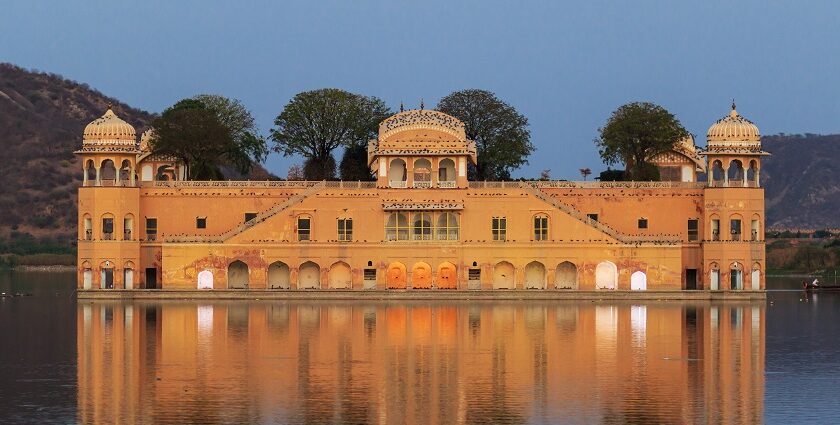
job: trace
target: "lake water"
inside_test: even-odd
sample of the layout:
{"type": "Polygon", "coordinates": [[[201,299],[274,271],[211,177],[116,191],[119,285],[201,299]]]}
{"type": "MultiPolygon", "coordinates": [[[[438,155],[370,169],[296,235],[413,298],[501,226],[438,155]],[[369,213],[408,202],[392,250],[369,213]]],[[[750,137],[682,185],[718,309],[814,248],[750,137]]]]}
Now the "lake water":
{"type": "MultiPolygon", "coordinates": [[[[75,302],[73,273],[0,273],[0,292],[30,292],[34,296],[0,299],[0,422],[119,423],[492,423],[840,423],[840,406],[837,402],[840,379],[840,294],[805,295],[797,290],[769,291],[767,303],[593,302],[280,302],[75,302]]],[[[772,279],[770,288],[796,288],[800,279],[772,279]]]]}

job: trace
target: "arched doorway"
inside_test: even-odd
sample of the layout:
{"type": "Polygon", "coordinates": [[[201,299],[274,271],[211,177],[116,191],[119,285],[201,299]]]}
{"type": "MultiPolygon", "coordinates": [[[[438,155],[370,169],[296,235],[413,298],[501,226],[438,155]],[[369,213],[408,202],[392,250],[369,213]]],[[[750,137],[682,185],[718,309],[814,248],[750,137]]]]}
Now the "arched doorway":
{"type": "Polygon", "coordinates": [[[228,289],[247,289],[249,285],[249,269],[246,263],[239,260],[237,260],[229,264],[228,269],[228,289]]]}
{"type": "Polygon", "coordinates": [[[424,262],[419,262],[414,264],[411,275],[412,288],[419,289],[430,289],[432,285],[432,273],[431,266],[424,262]]]}
{"type": "Polygon", "coordinates": [[[445,262],[440,264],[438,268],[437,283],[436,287],[439,289],[457,289],[457,270],[455,265],[449,262],[445,262]]]}
{"type": "Polygon", "coordinates": [[[635,271],[631,276],[631,290],[646,290],[646,274],[641,271],[635,271]]]}
{"type": "Polygon", "coordinates": [[[709,275],[710,281],[710,290],[720,290],[720,271],[716,263],[712,263],[710,267],[709,275]]]}
{"type": "Polygon", "coordinates": [[[290,289],[290,269],[288,265],[281,261],[277,261],[270,264],[268,270],[267,281],[269,289],[290,289]]]}
{"type": "Polygon", "coordinates": [[[525,289],[545,289],[545,277],[546,273],[544,265],[536,260],[526,265],[525,270],[525,289]]]}
{"type": "Polygon", "coordinates": [[[213,289],[214,285],[214,280],[213,273],[209,270],[204,270],[199,272],[197,276],[197,289],[213,289]]]}
{"type": "Polygon", "coordinates": [[[92,283],[93,275],[90,263],[86,261],[82,264],[83,270],[83,289],[92,289],[92,283]]]}
{"type": "Polygon", "coordinates": [[[564,261],[557,266],[555,273],[555,288],[560,289],[578,289],[577,276],[577,267],[572,263],[568,261],[564,261]]]}
{"type": "Polygon", "coordinates": [[[511,263],[504,261],[495,264],[493,271],[493,289],[515,289],[515,284],[514,278],[515,276],[515,268],[511,263]]]}
{"type": "Polygon", "coordinates": [[[298,279],[298,289],[320,289],[320,266],[312,261],[308,261],[299,266],[298,279]]]}
{"type": "Polygon", "coordinates": [[[342,262],[335,262],[330,268],[328,273],[329,285],[330,289],[351,289],[352,285],[352,274],[350,266],[346,263],[342,262]]]}
{"type": "Polygon", "coordinates": [[[100,266],[100,272],[101,276],[100,285],[100,289],[114,289],[114,274],[113,263],[109,261],[104,261],[100,266]]]}
{"type": "Polygon", "coordinates": [[[100,180],[102,183],[102,185],[111,186],[115,185],[116,180],[117,176],[117,172],[116,167],[113,160],[108,159],[101,162],[100,175],[100,180]]]}
{"type": "Polygon", "coordinates": [[[613,263],[608,261],[603,261],[596,266],[595,275],[596,289],[615,290],[617,287],[617,266],[613,263]]]}
{"type": "Polygon", "coordinates": [[[760,277],[761,279],[760,264],[755,262],[751,275],[751,286],[750,286],[752,290],[760,290],[760,277]]]}
{"type": "Polygon", "coordinates": [[[386,276],[386,289],[405,289],[407,285],[406,282],[406,266],[399,262],[394,262],[388,265],[386,276]]]}
{"type": "Polygon", "coordinates": [[[152,181],[154,176],[153,175],[154,173],[153,168],[151,165],[145,164],[141,169],[141,180],[144,181],[152,181]]]}
{"type": "Polygon", "coordinates": [[[123,268],[123,285],[124,289],[133,289],[134,284],[133,283],[133,279],[134,275],[133,270],[133,263],[129,262],[126,262],[123,268]]]}
{"type": "Polygon", "coordinates": [[[730,290],[743,290],[743,266],[739,263],[732,263],[730,270],[730,290]]]}
{"type": "Polygon", "coordinates": [[[414,161],[414,187],[424,188],[431,187],[431,162],[425,158],[421,158],[414,161]]]}

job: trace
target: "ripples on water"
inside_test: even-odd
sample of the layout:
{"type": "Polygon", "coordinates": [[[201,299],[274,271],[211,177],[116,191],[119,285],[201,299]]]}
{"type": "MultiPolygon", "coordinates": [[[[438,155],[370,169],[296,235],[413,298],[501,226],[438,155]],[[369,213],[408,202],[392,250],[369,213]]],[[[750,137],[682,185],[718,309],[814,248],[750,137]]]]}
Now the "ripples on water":
{"type": "MultiPolygon", "coordinates": [[[[80,302],[41,282],[38,296],[0,300],[0,372],[0,418],[89,423],[159,422],[354,423],[749,423],[825,419],[837,414],[834,402],[812,407],[808,398],[836,399],[822,391],[833,391],[837,381],[836,341],[825,341],[826,317],[835,318],[838,298],[822,295],[808,299],[798,292],[771,293],[771,303],[750,303],[440,302],[225,302],[213,303],[167,302],[154,303],[80,302]],[[806,396],[815,387],[819,394],[806,396]]],[[[0,291],[18,283],[0,280],[0,291]]]]}

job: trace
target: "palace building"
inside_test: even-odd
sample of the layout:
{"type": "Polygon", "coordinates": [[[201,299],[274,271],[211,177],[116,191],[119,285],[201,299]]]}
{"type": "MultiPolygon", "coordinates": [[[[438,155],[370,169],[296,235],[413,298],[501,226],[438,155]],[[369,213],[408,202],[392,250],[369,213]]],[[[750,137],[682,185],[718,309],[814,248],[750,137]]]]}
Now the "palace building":
{"type": "Polygon", "coordinates": [[[478,160],[475,143],[467,139],[462,121],[440,112],[420,109],[401,112],[381,122],[378,137],[368,144],[368,161],[377,181],[189,181],[179,161],[149,152],[147,131],[138,142],[135,129],[109,110],[86,127],[81,150],[84,178],[79,194],[78,288],[83,289],[238,289],[283,290],[321,289],[490,290],[692,290],[731,291],[764,290],[764,191],[760,184],[762,151],[758,128],[732,107],[731,112],[708,129],[706,149],[699,150],[691,137],[679,142],[672,151],[651,159],[659,166],[662,182],[469,181],[467,169],[478,160]]]}

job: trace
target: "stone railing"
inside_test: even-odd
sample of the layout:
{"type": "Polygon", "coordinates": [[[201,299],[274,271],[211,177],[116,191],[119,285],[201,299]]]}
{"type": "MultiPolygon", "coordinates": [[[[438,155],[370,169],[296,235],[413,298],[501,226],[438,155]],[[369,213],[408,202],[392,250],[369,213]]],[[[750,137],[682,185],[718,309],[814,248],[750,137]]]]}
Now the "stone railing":
{"type": "Polygon", "coordinates": [[[454,181],[439,181],[438,183],[438,187],[441,188],[455,188],[456,186],[456,182],[454,181]]]}
{"type": "MultiPolygon", "coordinates": [[[[322,181],[154,181],[150,182],[141,182],[141,187],[166,188],[300,188],[305,189],[322,183],[322,181]]],[[[369,182],[330,182],[333,183],[346,183],[356,185],[360,183],[366,184],[369,182]]]]}
{"type": "Polygon", "coordinates": [[[392,188],[405,188],[408,186],[407,185],[406,181],[389,181],[389,187],[392,188]]]}
{"type": "Polygon", "coordinates": [[[288,208],[299,203],[312,194],[326,187],[328,182],[320,181],[309,187],[305,191],[298,193],[282,202],[278,203],[267,210],[260,213],[255,217],[243,223],[236,227],[218,235],[200,236],[176,235],[168,235],[164,238],[166,242],[181,243],[221,243],[270,218],[288,208]]]}
{"type": "Polygon", "coordinates": [[[416,188],[431,188],[431,186],[432,186],[430,181],[414,181],[413,183],[413,187],[416,188]]]}
{"type": "Polygon", "coordinates": [[[623,243],[632,244],[648,243],[663,244],[676,244],[682,239],[677,235],[664,234],[656,237],[641,235],[626,235],[607,225],[591,218],[582,212],[572,206],[557,200],[545,193],[531,182],[523,181],[519,182],[519,187],[526,190],[539,199],[570,215],[580,221],[599,230],[608,235],[623,243]]]}
{"type": "Polygon", "coordinates": [[[604,182],[556,181],[511,181],[507,182],[495,181],[475,181],[469,183],[469,187],[473,189],[488,188],[516,188],[520,187],[520,183],[526,183],[532,187],[541,188],[575,188],[598,189],[621,188],[621,189],[682,188],[702,188],[706,187],[706,183],[702,182],[642,182],[626,181],[604,182]]]}

